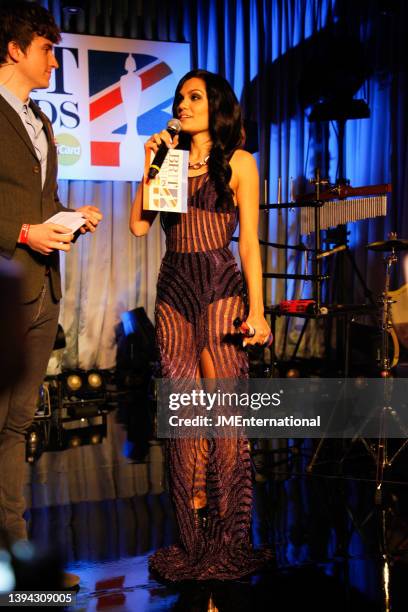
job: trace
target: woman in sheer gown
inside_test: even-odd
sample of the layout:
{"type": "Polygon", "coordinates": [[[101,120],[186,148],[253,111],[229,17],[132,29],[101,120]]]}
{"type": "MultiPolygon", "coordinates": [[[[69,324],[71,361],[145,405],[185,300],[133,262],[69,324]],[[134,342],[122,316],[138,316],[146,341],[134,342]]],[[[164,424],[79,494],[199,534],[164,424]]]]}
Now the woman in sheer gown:
{"type": "MultiPolygon", "coordinates": [[[[145,144],[147,171],[151,150],[155,152],[163,139],[171,147],[179,147],[189,150],[189,179],[188,210],[186,214],[163,213],[161,221],[166,235],[166,251],[159,274],[155,316],[157,341],[162,377],[175,379],[248,378],[248,361],[241,342],[230,341],[237,338],[235,318],[246,319],[256,335],[243,341],[248,344],[264,344],[271,332],[264,316],[262,292],[262,273],[258,239],[259,179],[254,157],[242,149],[243,133],[240,107],[231,86],[223,77],[203,70],[193,70],[183,77],[176,88],[172,114],[181,121],[182,132],[172,140],[166,130],[152,136],[145,144]],[[244,300],[243,278],[228,245],[239,221],[240,226],[239,253],[246,282],[248,299],[244,300]]],[[[250,534],[251,525],[252,479],[248,440],[239,437],[206,439],[199,437],[195,439],[173,439],[165,441],[170,491],[178,526],[180,543],[157,551],[150,557],[150,568],[168,581],[219,579],[224,580],[239,578],[256,570],[268,559],[269,553],[252,549],[250,534]]],[[[143,195],[141,186],[136,195],[131,214],[130,227],[133,234],[141,236],[147,233],[157,213],[143,211],[143,195]]]]}

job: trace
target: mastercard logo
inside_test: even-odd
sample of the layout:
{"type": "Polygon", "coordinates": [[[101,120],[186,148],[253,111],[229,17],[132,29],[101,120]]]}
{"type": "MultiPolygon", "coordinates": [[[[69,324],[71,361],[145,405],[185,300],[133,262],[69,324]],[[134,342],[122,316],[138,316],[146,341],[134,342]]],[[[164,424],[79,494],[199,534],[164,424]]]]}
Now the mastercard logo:
{"type": "Polygon", "coordinates": [[[58,158],[58,162],[59,164],[68,166],[77,163],[81,156],[82,151],[81,149],[81,145],[77,138],[70,134],[60,134],[56,136],[56,142],[58,158]]]}

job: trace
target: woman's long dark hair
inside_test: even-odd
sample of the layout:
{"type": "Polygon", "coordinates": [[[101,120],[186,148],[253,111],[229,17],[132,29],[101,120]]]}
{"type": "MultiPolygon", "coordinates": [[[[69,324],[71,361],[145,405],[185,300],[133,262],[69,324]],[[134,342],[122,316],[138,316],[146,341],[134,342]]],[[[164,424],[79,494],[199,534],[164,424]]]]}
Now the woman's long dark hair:
{"type": "MultiPolygon", "coordinates": [[[[192,78],[202,79],[205,83],[209,109],[209,130],[212,142],[209,161],[209,176],[213,180],[218,197],[216,205],[220,209],[228,208],[233,203],[232,196],[232,191],[229,185],[232,172],[229,161],[234,151],[242,146],[244,142],[244,133],[240,105],[231,86],[225,78],[220,75],[200,69],[189,71],[178,83],[173,104],[173,115],[177,118],[177,109],[180,102],[179,92],[185,82],[192,78]]],[[[179,147],[189,150],[191,139],[189,135],[181,133],[179,147]]]]}

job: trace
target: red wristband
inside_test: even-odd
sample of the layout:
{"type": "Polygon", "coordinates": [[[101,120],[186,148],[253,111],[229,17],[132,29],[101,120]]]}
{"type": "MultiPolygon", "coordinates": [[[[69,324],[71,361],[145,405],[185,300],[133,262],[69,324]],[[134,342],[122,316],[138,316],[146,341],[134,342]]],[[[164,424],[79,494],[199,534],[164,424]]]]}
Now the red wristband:
{"type": "Polygon", "coordinates": [[[30,224],[23,224],[21,230],[20,234],[19,241],[21,244],[27,244],[28,242],[28,235],[30,227],[30,224]]]}

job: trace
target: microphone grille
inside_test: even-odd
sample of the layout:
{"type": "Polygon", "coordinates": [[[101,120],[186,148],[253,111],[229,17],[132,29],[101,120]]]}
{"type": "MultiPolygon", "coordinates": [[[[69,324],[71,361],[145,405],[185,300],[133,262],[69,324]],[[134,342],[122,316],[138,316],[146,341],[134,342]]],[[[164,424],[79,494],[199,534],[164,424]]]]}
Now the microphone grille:
{"type": "Polygon", "coordinates": [[[181,130],[181,125],[180,121],[176,118],[171,118],[167,123],[167,130],[175,134],[178,134],[181,130]]]}

